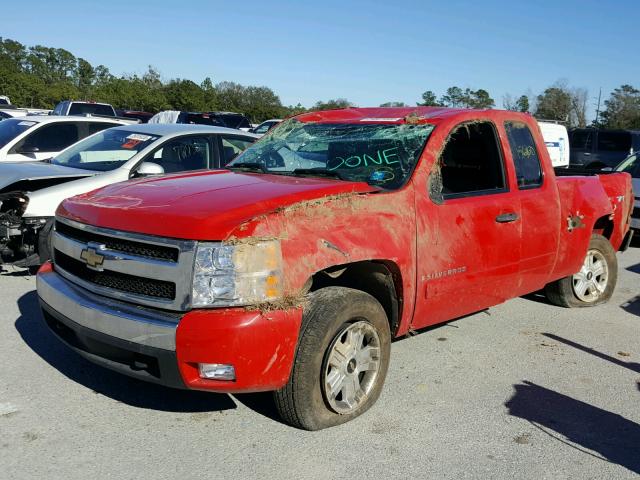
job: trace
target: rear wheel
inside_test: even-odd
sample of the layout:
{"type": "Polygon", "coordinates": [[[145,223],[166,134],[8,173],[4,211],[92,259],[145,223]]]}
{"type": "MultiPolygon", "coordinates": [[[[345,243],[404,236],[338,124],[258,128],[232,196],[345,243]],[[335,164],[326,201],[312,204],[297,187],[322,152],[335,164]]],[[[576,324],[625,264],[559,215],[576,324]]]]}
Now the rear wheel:
{"type": "Polygon", "coordinates": [[[304,313],[297,354],[289,381],[286,386],[274,394],[277,408],[282,418],[293,426],[309,430],[317,430],[346,422],[358,416],[370,408],[380,395],[389,364],[391,335],[386,314],[379,302],[370,295],[361,291],[342,287],[327,287],[311,294],[310,302],[304,313]]]}
{"type": "Polygon", "coordinates": [[[549,284],[545,287],[545,293],[550,302],[565,307],[584,307],[597,305],[607,302],[612,296],[617,280],[617,261],[615,253],[608,239],[600,235],[593,234],[582,267],[577,273],[549,284]]]}

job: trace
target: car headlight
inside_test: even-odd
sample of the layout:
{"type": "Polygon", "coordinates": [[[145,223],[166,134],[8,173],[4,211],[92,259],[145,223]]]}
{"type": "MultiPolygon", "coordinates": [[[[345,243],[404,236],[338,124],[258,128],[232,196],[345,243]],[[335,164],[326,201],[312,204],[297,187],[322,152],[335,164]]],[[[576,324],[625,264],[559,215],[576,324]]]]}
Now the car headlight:
{"type": "Polygon", "coordinates": [[[192,307],[221,307],[247,305],[275,300],[282,296],[282,256],[279,240],[264,240],[254,242],[231,245],[222,243],[199,243],[197,247],[193,282],[192,299],[192,307]]]}
{"type": "Polygon", "coordinates": [[[23,217],[23,221],[25,225],[34,226],[44,226],[47,222],[49,220],[54,217],[23,217]]]}

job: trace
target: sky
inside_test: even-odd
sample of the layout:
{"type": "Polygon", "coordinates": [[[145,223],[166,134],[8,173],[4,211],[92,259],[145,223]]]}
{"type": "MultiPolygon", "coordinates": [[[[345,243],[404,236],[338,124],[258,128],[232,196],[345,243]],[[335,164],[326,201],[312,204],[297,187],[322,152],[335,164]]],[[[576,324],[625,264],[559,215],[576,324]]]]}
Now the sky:
{"type": "Polygon", "coordinates": [[[600,87],[605,100],[613,89],[625,83],[640,87],[640,66],[638,50],[638,22],[640,18],[640,1],[551,0],[523,1],[510,0],[380,1],[225,1],[108,0],[98,3],[85,0],[3,2],[1,36],[32,46],[37,44],[65,49],[95,65],[104,64],[115,74],[143,73],[150,64],[159,70],[163,79],[184,78],[200,83],[204,78],[272,88],[286,105],[301,103],[308,107],[320,100],[342,97],[360,106],[375,106],[388,101],[401,101],[413,106],[427,89],[441,96],[449,86],[488,90],[500,109],[504,95],[537,94],[560,79],[570,86],[588,88],[591,117],[594,111],[600,87]]]}

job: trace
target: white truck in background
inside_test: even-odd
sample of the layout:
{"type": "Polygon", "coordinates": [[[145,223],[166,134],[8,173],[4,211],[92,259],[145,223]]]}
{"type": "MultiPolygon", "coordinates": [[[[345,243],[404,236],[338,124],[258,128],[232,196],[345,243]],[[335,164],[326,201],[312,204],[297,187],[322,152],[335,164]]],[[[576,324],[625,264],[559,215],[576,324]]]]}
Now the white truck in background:
{"type": "Polygon", "coordinates": [[[568,132],[566,126],[553,121],[538,121],[539,126],[546,146],[554,168],[560,167],[565,168],[569,166],[570,156],[568,132]]]}

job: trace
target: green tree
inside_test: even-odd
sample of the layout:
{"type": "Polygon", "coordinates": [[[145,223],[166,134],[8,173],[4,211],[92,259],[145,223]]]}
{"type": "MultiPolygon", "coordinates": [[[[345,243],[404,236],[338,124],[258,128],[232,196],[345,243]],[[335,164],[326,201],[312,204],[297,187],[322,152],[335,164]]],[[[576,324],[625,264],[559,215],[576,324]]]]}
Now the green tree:
{"type": "Polygon", "coordinates": [[[422,102],[418,102],[417,105],[420,106],[443,106],[441,102],[437,100],[437,98],[434,92],[430,90],[426,90],[422,95],[422,102]]]}
{"type": "Polygon", "coordinates": [[[205,111],[207,108],[206,99],[202,88],[191,80],[177,79],[169,81],[165,87],[165,96],[167,101],[174,109],[184,111],[205,111]]]}
{"type": "Polygon", "coordinates": [[[541,94],[537,98],[537,106],[535,112],[536,118],[562,121],[569,121],[571,110],[571,95],[564,87],[557,85],[548,88],[541,94]]]}
{"type": "Polygon", "coordinates": [[[457,108],[466,106],[465,95],[464,91],[460,87],[454,86],[448,88],[446,92],[441,98],[440,102],[445,106],[457,108]]]}
{"type": "Polygon", "coordinates": [[[640,91],[631,85],[625,84],[615,89],[611,94],[609,99],[604,101],[605,109],[601,115],[601,122],[606,128],[627,129],[640,129],[640,91]]]}
{"type": "Polygon", "coordinates": [[[78,58],[75,76],[75,84],[83,97],[87,98],[91,98],[91,92],[95,77],[95,71],[89,62],[81,58],[78,58]]]}
{"type": "Polygon", "coordinates": [[[529,98],[525,95],[522,95],[517,99],[516,104],[517,111],[525,113],[528,113],[530,108],[529,98]]]}
{"type": "Polygon", "coordinates": [[[332,99],[325,102],[323,101],[319,101],[313,106],[312,110],[328,110],[348,108],[355,106],[345,98],[338,98],[336,99],[332,99]]]}
{"type": "Polygon", "coordinates": [[[489,109],[494,107],[495,103],[487,91],[483,89],[479,89],[474,91],[467,88],[464,92],[462,100],[462,105],[468,108],[479,109],[489,109]]]}
{"type": "Polygon", "coordinates": [[[380,104],[380,107],[407,107],[408,105],[403,102],[396,101],[392,101],[390,102],[386,102],[382,104],[380,104]]]}

